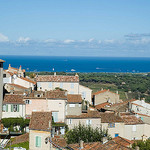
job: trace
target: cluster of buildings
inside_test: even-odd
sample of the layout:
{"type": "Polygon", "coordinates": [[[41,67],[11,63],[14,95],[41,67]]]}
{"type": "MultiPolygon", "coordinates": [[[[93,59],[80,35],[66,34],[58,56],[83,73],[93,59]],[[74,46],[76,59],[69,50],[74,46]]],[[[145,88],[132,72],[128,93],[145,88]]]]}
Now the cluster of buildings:
{"type": "Polygon", "coordinates": [[[78,74],[71,76],[56,75],[56,73],[53,75],[38,75],[33,79],[25,76],[25,70],[19,67],[19,69],[9,66],[7,70],[3,70],[3,65],[4,61],[0,59],[0,118],[12,118],[21,117],[30,119],[30,124],[27,130],[30,134],[26,134],[29,138],[29,142],[30,150],[64,149],[68,148],[72,150],[81,149],[107,149],[114,146],[114,149],[130,149],[132,144],[132,140],[144,140],[150,138],[150,105],[143,100],[135,100],[121,101],[117,90],[115,93],[108,90],[102,90],[92,94],[92,90],[87,87],[80,85],[78,74]],[[108,129],[108,132],[113,139],[110,141],[106,141],[103,143],[98,142],[90,143],[83,143],[83,140],[78,144],[67,145],[63,137],[65,133],[66,124],[70,130],[79,123],[92,126],[94,128],[100,127],[98,128],[108,129]]]}

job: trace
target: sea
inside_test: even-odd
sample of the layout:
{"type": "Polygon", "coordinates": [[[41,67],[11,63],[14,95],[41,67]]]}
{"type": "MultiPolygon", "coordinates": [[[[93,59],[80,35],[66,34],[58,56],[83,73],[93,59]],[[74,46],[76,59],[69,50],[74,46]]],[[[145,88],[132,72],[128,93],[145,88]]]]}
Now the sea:
{"type": "Polygon", "coordinates": [[[0,59],[1,59],[5,60],[4,67],[6,70],[8,67],[10,63],[12,67],[19,68],[20,64],[24,70],[25,69],[28,72],[44,72],[42,71],[51,72],[99,72],[120,73],[145,73],[150,72],[150,58],[146,57],[147,58],[137,57],[109,57],[87,57],[59,56],[8,56],[0,55],[0,59]]]}

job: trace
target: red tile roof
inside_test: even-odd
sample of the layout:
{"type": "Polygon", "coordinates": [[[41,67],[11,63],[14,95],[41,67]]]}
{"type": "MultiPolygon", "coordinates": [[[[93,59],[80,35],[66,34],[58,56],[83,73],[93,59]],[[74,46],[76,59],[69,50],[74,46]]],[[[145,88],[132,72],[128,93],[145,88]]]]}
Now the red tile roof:
{"type": "Polygon", "coordinates": [[[37,130],[46,131],[50,131],[52,120],[52,112],[32,112],[31,121],[30,119],[29,129],[32,130],[37,130]]]}
{"type": "Polygon", "coordinates": [[[82,103],[82,98],[80,94],[68,94],[67,97],[67,102],[70,103],[82,103]]]}
{"type": "Polygon", "coordinates": [[[107,143],[103,144],[99,150],[131,150],[133,149],[129,148],[117,143],[116,141],[112,140],[108,141],[107,143]]]}
{"type": "Polygon", "coordinates": [[[6,62],[4,60],[0,59],[0,62],[6,62]]]}
{"type": "Polygon", "coordinates": [[[17,144],[29,141],[29,133],[25,133],[25,134],[15,137],[11,144],[14,145],[12,144],[17,144]]]}
{"type": "Polygon", "coordinates": [[[52,138],[52,144],[56,147],[62,147],[62,148],[67,146],[66,140],[63,138],[58,137],[60,136],[56,136],[52,138]]]}
{"type": "Polygon", "coordinates": [[[139,118],[138,118],[134,115],[121,115],[121,117],[123,120],[125,124],[130,125],[140,124],[144,124],[144,122],[139,118]]]}
{"type": "Polygon", "coordinates": [[[13,94],[6,94],[4,97],[3,105],[4,104],[25,104],[23,100],[23,95],[13,94]]]}
{"type": "Polygon", "coordinates": [[[114,94],[119,95],[119,94],[113,92],[108,89],[108,90],[105,89],[94,93],[93,94],[93,95],[97,95],[101,93],[109,92],[114,94]]]}
{"type": "Polygon", "coordinates": [[[135,142],[132,141],[119,136],[112,139],[112,140],[121,145],[125,147],[129,147],[135,142]]]}
{"type": "Polygon", "coordinates": [[[79,77],[77,76],[67,76],[55,75],[57,76],[53,75],[39,75],[36,79],[37,82],[79,82],[79,77]]]}
{"type": "MultiPolygon", "coordinates": [[[[83,145],[83,149],[81,150],[100,150],[102,146],[102,143],[98,142],[92,142],[90,143],[84,143],[83,145]]],[[[80,148],[79,144],[77,143],[75,144],[69,144],[68,147],[72,148],[74,150],[79,150],[80,148]]]]}
{"type": "Polygon", "coordinates": [[[82,118],[80,119],[85,118],[100,118],[100,112],[96,111],[89,111],[88,113],[84,113],[80,115],[67,115],[66,117],[67,119],[70,118],[78,119],[79,117],[79,119],[82,118]]]}
{"type": "Polygon", "coordinates": [[[107,102],[103,103],[100,104],[96,105],[95,104],[95,108],[99,110],[102,108],[103,108],[108,105],[111,105],[107,102]]]}

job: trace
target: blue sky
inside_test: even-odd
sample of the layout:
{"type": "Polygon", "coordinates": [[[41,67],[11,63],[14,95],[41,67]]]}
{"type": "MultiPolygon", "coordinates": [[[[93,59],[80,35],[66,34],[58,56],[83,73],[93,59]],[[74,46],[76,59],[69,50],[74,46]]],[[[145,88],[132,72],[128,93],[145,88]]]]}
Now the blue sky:
{"type": "Polygon", "coordinates": [[[34,55],[77,56],[101,56],[134,57],[150,57],[150,8],[149,10],[150,1],[146,0],[82,0],[78,1],[72,0],[32,0],[28,1],[24,0],[0,0],[0,55],[34,55]]]}

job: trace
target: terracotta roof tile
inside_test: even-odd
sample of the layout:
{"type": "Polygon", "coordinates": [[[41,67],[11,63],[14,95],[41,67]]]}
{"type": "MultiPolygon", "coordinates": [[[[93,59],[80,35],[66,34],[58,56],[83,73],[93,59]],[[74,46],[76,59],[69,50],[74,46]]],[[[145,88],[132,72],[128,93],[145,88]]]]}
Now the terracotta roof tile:
{"type": "Polygon", "coordinates": [[[105,90],[98,91],[94,93],[93,94],[93,95],[97,95],[101,93],[109,92],[114,94],[119,95],[119,94],[113,92],[108,89],[109,90],[103,89],[105,90]]]}
{"type": "Polygon", "coordinates": [[[52,90],[50,91],[32,91],[32,93],[31,93],[25,97],[28,98],[26,97],[30,98],[42,98],[57,99],[67,99],[66,92],[67,91],[56,90],[52,90]],[[40,95],[40,97],[37,97],[37,95],[40,95]]]}
{"type": "Polygon", "coordinates": [[[52,142],[55,144],[53,145],[57,147],[57,145],[60,147],[66,147],[67,145],[66,140],[63,138],[58,137],[54,136],[56,137],[52,138],[52,142]]]}
{"type": "Polygon", "coordinates": [[[10,103],[15,104],[25,104],[23,100],[23,95],[13,94],[6,94],[4,97],[3,105],[4,104],[10,103]]]}
{"type": "Polygon", "coordinates": [[[100,103],[102,104],[95,105],[95,108],[99,110],[102,108],[103,108],[108,105],[110,105],[110,103],[106,102],[104,103],[100,103]]]}
{"type": "Polygon", "coordinates": [[[140,124],[144,124],[144,122],[139,118],[138,118],[134,115],[122,115],[121,117],[124,121],[125,124],[130,125],[140,124]]]}
{"type": "Polygon", "coordinates": [[[104,123],[112,123],[119,122],[123,122],[123,120],[118,114],[112,113],[100,113],[101,118],[101,122],[104,123]]]}
{"type": "Polygon", "coordinates": [[[6,62],[4,60],[0,59],[0,62],[6,62]]]}
{"type": "Polygon", "coordinates": [[[68,103],[82,103],[82,98],[80,94],[69,94],[68,93],[67,98],[68,103]]]}
{"type": "Polygon", "coordinates": [[[79,82],[79,77],[77,76],[67,76],[55,75],[57,76],[51,75],[39,75],[36,79],[37,82],[79,82]]]}
{"type": "MultiPolygon", "coordinates": [[[[100,150],[100,149],[102,146],[103,145],[99,142],[93,142],[89,143],[84,143],[83,145],[83,149],[81,150],[100,150]]],[[[69,144],[68,147],[72,148],[74,150],[79,150],[80,147],[78,143],[76,144],[69,144]]]]}
{"type": "Polygon", "coordinates": [[[132,141],[119,136],[112,139],[112,140],[121,145],[125,147],[129,147],[135,142],[132,141]]]}
{"type": "Polygon", "coordinates": [[[25,133],[25,134],[15,137],[11,144],[13,144],[11,145],[21,143],[29,141],[29,133],[25,133]]]}
{"type": "Polygon", "coordinates": [[[84,113],[80,115],[67,115],[66,118],[68,119],[69,118],[73,118],[77,119],[80,118],[78,119],[83,118],[100,118],[100,112],[96,111],[89,111],[88,113],[84,113]]]}
{"type": "Polygon", "coordinates": [[[50,112],[32,112],[31,121],[30,119],[29,129],[32,130],[39,130],[46,131],[50,131],[52,120],[52,113],[50,112]]]}

